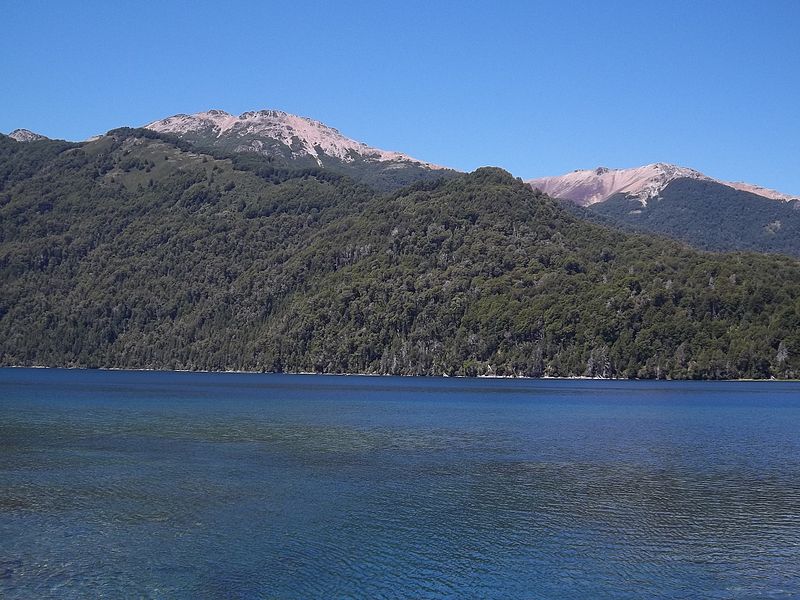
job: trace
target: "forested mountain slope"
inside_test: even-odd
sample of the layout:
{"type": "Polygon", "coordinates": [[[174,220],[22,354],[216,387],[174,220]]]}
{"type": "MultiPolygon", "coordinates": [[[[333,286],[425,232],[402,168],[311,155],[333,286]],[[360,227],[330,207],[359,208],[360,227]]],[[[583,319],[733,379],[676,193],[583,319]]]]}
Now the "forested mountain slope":
{"type": "Polygon", "coordinates": [[[785,201],[775,200],[714,182],[689,179],[676,179],[664,187],[660,194],[643,205],[636,199],[622,194],[615,195],[602,202],[590,205],[588,210],[601,214],[616,224],[637,230],[658,233],[682,240],[697,248],[718,251],[742,250],[785,254],[800,257],[800,200],[785,201]]]}
{"type": "Polygon", "coordinates": [[[393,190],[417,181],[455,175],[454,171],[420,160],[399,152],[382,150],[348,138],[335,129],[315,120],[275,110],[250,111],[237,116],[220,110],[211,110],[190,115],[180,114],[146,124],[146,128],[157,132],[171,134],[201,150],[256,154],[264,158],[274,167],[317,167],[346,175],[380,190],[393,190]]]}
{"type": "Polygon", "coordinates": [[[592,218],[592,213],[604,216],[601,221],[631,230],[655,233],[683,241],[699,249],[719,251],[751,251],[785,254],[800,257],[800,198],[752,184],[717,180],[693,169],[665,163],[655,163],[631,169],[610,169],[603,167],[590,170],[577,170],[560,176],[540,178],[526,181],[534,188],[565,201],[587,209],[573,212],[592,218]]]}
{"type": "Polygon", "coordinates": [[[22,144],[0,136],[0,363],[27,365],[471,375],[670,377],[797,377],[800,372],[800,263],[792,259],[751,254],[714,254],[691,251],[676,243],[624,233],[582,221],[501,170],[488,168],[447,180],[425,181],[386,196],[324,169],[276,170],[258,156],[224,158],[199,153],[166,136],[122,129],[93,142],[79,145],[40,141],[22,144]]]}

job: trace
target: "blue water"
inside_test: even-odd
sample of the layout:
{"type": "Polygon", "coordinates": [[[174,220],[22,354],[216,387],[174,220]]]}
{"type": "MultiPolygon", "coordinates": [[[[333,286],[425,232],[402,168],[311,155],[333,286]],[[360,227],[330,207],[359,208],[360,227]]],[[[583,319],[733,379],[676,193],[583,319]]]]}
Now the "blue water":
{"type": "Polygon", "coordinates": [[[0,597],[10,598],[800,598],[800,383],[745,383],[532,381],[162,373],[0,369],[0,597]]]}

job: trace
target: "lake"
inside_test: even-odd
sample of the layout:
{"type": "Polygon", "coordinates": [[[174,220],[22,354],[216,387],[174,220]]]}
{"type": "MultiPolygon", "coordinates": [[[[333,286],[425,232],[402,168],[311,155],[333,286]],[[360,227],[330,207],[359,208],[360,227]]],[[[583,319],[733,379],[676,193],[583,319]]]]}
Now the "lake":
{"type": "Polygon", "coordinates": [[[800,384],[791,382],[654,382],[497,380],[0,369],[0,597],[7,598],[688,598],[800,598],[800,384]]]}

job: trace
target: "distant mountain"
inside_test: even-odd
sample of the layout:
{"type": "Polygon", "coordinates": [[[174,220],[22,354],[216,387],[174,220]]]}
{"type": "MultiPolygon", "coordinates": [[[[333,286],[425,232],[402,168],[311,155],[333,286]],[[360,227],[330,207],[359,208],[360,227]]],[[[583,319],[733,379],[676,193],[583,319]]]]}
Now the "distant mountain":
{"type": "Polygon", "coordinates": [[[190,115],[180,114],[147,124],[145,128],[164,133],[172,134],[201,148],[212,148],[232,152],[256,153],[268,157],[276,166],[307,167],[320,167],[347,174],[381,189],[392,189],[423,179],[435,178],[452,173],[449,169],[420,160],[399,152],[382,150],[348,138],[335,129],[315,120],[275,110],[250,111],[236,116],[221,110],[211,110],[190,115]]]}
{"type": "Polygon", "coordinates": [[[623,193],[630,197],[634,197],[644,203],[650,198],[655,196],[670,182],[678,178],[687,178],[703,180],[711,179],[696,170],[663,163],[656,163],[636,168],[626,169],[611,169],[604,167],[588,170],[578,170],[559,176],[538,178],[526,181],[533,188],[538,189],[552,197],[569,200],[581,206],[588,206],[605,200],[617,193],[623,193]]]}
{"type": "Polygon", "coordinates": [[[29,142],[34,141],[45,140],[50,139],[45,136],[31,131],[27,129],[16,129],[7,136],[19,142],[29,142]]]}
{"type": "Polygon", "coordinates": [[[693,169],[662,163],[658,163],[632,169],[610,169],[580,170],[557,177],[533,179],[527,182],[531,187],[586,208],[586,216],[603,215],[604,222],[637,230],[663,234],[689,243],[697,248],[719,251],[744,250],[781,253],[800,256],[800,200],[786,194],[751,184],[715,180],[693,169]]]}
{"type": "Polygon", "coordinates": [[[717,251],[744,250],[787,254],[800,257],[800,201],[775,201],[756,194],[735,189],[711,180],[696,180],[681,178],[671,182],[662,189],[658,195],[642,205],[637,198],[618,193],[604,201],[591,205],[587,210],[605,217],[615,224],[638,230],[658,233],[682,240],[698,248],[717,251]]]}
{"type": "Polygon", "coordinates": [[[800,196],[783,193],[778,191],[753,184],[742,182],[722,182],[726,185],[738,190],[743,191],[750,192],[763,197],[774,200],[788,201],[800,199],[800,196]]]}
{"type": "Polygon", "coordinates": [[[789,257],[695,252],[673,241],[628,233],[578,220],[559,204],[496,167],[417,183],[391,194],[383,194],[323,167],[273,168],[259,155],[205,153],[173,136],[144,129],[121,129],[84,144],[50,141],[23,144],[0,136],[0,365],[17,365],[451,375],[529,375],[665,378],[800,377],[800,262],[789,257]]]}
{"type": "Polygon", "coordinates": [[[756,185],[740,182],[728,182],[714,179],[696,170],[666,163],[655,163],[639,167],[624,169],[611,169],[604,167],[588,170],[578,170],[559,176],[537,178],[528,180],[528,184],[553,197],[569,200],[581,206],[589,206],[607,199],[616,194],[623,194],[630,198],[636,198],[645,206],[650,198],[657,197],[668,184],[677,179],[688,179],[713,182],[739,190],[756,194],[769,199],[786,201],[800,198],[756,185]]]}

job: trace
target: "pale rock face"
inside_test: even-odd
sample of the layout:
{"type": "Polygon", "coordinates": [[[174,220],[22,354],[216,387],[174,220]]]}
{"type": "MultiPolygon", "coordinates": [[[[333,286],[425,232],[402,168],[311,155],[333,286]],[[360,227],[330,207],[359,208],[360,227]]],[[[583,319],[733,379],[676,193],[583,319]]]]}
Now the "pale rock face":
{"type": "MultiPolygon", "coordinates": [[[[180,135],[195,132],[207,132],[219,138],[223,136],[241,137],[257,135],[276,140],[292,148],[296,155],[306,154],[313,157],[321,167],[323,154],[347,162],[352,162],[356,156],[369,161],[409,163],[432,169],[444,168],[411,157],[402,153],[376,149],[346,137],[337,130],[317,121],[276,110],[265,110],[246,112],[237,117],[221,110],[210,110],[192,115],[180,114],[150,123],[144,127],[155,131],[180,135]]],[[[246,142],[253,151],[259,151],[258,140],[246,142]]]]}
{"type": "Polygon", "coordinates": [[[706,176],[692,169],[663,163],[655,163],[641,167],[628,169],[612,169],[601,167],[591,170],[577,170],[561,176],[533,179],[526,181],[532,187],[537,188],[551,196],[570,200],[582,206],[586,206],[603,201],[616,193],[625,193],[638,198],[644,206],[649,199],[655,197],[672,180],[685,177],[712,180],[706,176]]]}
{"type": "Polygon", "coordinates": [[[526,181],[532,188],[537,188],[551,196],[572,201],[582,206],[588,206],[605,200],[619,192],[638,199],[644,207],[649,200],[658,196],[667,184],[679,178],[688,178],[719,183],[736,189],[753,193],[771,199],[788,201],[795,197],[758,186],[744,183],[733,183],[716,180],[690,168],[663,163],[655,163],[640,167],[627,169],[610,169],[603,167],[591,170],[578,170],[559,176],[533,179],[526,181]]]}
{"type": "Polygon", "coordinates": [[[800,196],[787,194],[757,185],[743,182],[725,182],[725,184],[738,190],[749,192],[774,200],[784,201],[799,200],[800,196]]]}
{"type": "Polygon", "coordinates": [[[45,136],[26,129],[17,129],[9,134],[9,136],[19,142],[28,142],[49,139],[45,136]]]}

